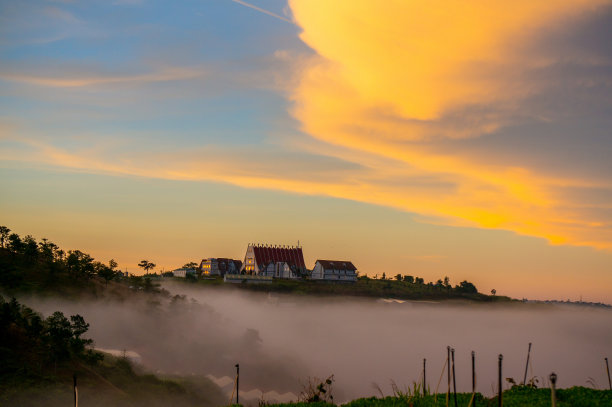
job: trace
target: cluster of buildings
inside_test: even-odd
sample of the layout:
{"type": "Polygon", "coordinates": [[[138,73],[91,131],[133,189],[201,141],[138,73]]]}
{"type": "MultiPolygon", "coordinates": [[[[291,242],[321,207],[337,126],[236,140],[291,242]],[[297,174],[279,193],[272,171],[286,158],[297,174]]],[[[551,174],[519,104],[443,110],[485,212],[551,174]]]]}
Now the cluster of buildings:
{"type": "Polygon", "coordinates": [[[198,274],[203,277],[220,276],[227,282],[266,282],[275,279],[306,280],[312,280],[346,282],[353,282],[357,280],[357,270],[351,261],[325,260],[316,260],[313,268],[309,270],[306,266],[301,246],[294,246],[259,244],[248,244],[243,261],[226,258],[207,258],[202,260],[198,268],[190,269],[178,269],[173,272],[176,277],[185,277],[190,273],[198,274]]]}

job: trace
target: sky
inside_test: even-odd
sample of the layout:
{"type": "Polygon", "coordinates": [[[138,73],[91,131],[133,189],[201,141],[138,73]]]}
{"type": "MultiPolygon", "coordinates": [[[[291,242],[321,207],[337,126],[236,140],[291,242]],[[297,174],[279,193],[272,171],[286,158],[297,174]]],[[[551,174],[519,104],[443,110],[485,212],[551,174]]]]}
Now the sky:
{"type": "Polygon", "coordinates": [[[118,1],[0,1],[0,223],[20,234],[48,238],[65,249],[80,249],[105,262],[114,257],[122,268],[137,273],[137,263],[144,258],[156,263],[158,270],[169,270],[206,257],[243,257],[248,242],[303,246],[307,266],[319,259],[352,260],[363,275],[416,275],[434,281],[447,275],[453,284],[468,279],[480,290],[519,298],[612,301],[612,2],[596,0],[438,2],[283,0],[118,1]]]}

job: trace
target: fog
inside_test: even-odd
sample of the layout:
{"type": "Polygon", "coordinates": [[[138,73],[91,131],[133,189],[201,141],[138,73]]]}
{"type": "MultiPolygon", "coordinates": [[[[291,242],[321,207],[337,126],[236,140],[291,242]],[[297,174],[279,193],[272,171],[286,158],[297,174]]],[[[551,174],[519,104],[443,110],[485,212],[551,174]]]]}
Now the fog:
{"type": "MultiPolygon", "coordinates": [[[[503,354],[503,378],[512,377],[519,383],[523,378],[528,343],[533,342],[528,378],[538,377],[541,385],[548,385],[546,378],[553,370],[558,376],[558,387],[570,387],[574,385],[607,387],[604,357],[612,357],[612,310],[583,307],[515,304],[511,306],[414,302],[397,303],[365,299],[329,298],[273,295],[169,282],[163,286],[172,293],[186,295],[185,299],[165,299],[125,301],[107,300],[70,302],[46,298],[21,298],[25,303],[46,315],[56,310],[69,314],[81,313],[91,325],[87,336],[95,340],[96,348],[123,349],[138,353],[144,367],[155,372],[173,374],[210,374],[218,378],[234,376],[234,363],[241,363],[240,390],[299,394],[308,377],[335,376],[334,393],[338,402],[365,396],[380,395],[373,384],[377,384],[385,395],[390,394],[392,380],[402,389],[421,379],[423,358],[427,358],[427,383],[433,392],[443,371],[448,344],[454,348],[458,391],[471,391],[471,350],[476,351],[477,391],[491,395],[496,385],[498,354],[503,354]]],[[[441,380],[439,391],[446,392],[446,375],[441,380]]]]}

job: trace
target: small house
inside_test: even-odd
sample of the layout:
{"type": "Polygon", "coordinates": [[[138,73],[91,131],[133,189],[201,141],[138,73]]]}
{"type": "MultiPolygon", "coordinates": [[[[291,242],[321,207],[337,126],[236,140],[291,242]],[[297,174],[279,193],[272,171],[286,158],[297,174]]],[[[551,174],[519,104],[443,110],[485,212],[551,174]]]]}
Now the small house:
{"type": "Polygon", "coordinates": [[[311,279],[314,280],[332,281],[355,282],[357,279],[357,270],[353,263],[349,261],[327,260],[317,260],[311,274],[311,279]]]}

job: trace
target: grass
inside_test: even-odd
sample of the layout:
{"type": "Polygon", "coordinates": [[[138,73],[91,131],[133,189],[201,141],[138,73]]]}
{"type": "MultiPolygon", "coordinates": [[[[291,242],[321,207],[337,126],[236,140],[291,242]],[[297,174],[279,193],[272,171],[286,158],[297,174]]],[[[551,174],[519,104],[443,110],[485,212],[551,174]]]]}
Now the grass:
{"type": "MultiPolygon", "coordinates": [[[[405,406],[414,407],[446,407],[446,394],[430,395],[424,395],[409,391],[404,393],[395,391],[395,396],[362,398],[354,400],[342,405],[342,407],[401,407],[405,406]]],[[[612,390],[596,390],[583,387],[573,387],[568,389],[557,390],[557,407],[612,407],[612,390]]],[[[551,394],[549,388],[538,389],[522,386],[517,386],[504,392],[502,397],[504,407],[551,407],[551,394]]],[[[493,407],[498,405],[497,397],[486,398],[477,392],[475,399],[477,406],[488,407],[493,407]]],[[[457,405],[461,407],[468,407],[472,398],[472,393],[457,393],[457,405]]],[[[305,407],[304,403],[271,404],[270,407],[305,407]]],[[[454,400],[451,394],[448,406],[454,406],[454,400]]],[[[323,403],[320,407],[326,407],[332,405],[323,403]]]]}
{"type": "Polygon", "coordinates": [[[2,380],[0,387],[0,406],[21,406],[25,407],[44,406],[55,407],[73,405],[72,373],[77,373],[80,405],[95,407],[115,406],[120,407],[162,407],[175,405],[188,407],[193,406],[215,406],[227,404],[227,398],[215,384],[203,377],[160,377],[142,372],[125,359],[105,354],[104,360],[95,365],[88,365],[81,363],[73,363],[59,368],[53,376],[41,377],[19,377],[15,375],[7,380],[2,380]]]}

